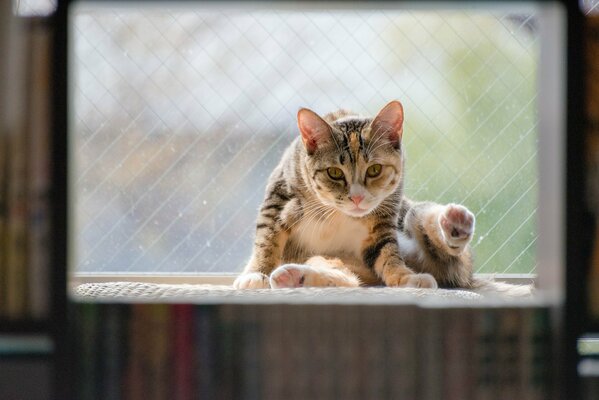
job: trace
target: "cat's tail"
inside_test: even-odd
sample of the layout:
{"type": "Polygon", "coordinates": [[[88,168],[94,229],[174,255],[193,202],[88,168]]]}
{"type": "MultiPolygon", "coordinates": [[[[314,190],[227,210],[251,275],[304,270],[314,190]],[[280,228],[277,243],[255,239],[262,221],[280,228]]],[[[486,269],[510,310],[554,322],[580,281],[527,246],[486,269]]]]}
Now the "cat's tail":
{"type": "Polygon", "coordinates": [[[507,297],[515,298],[532,297],[535,292],[534,284],[511,284],[494,280],[493,278],[482,278],[474,277],[471,282],[471,289],[483,295],[507,297]]]}

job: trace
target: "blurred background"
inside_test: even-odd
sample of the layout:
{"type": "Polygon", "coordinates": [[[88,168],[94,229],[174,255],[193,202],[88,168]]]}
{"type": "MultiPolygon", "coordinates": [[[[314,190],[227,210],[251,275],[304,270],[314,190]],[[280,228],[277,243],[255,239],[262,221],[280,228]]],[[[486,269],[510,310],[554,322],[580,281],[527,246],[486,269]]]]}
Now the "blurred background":
{"type": "Polygon", "coordinates": [[[513,14],[482,11],[336,10],[257,10],[226,8],[170,9],[105,8],[79,7],[73,16],[71,66],[75,79],[71,89],[74,216],[76,273],[215,273],[240,271],[250,256],[257,214],[268,175],[297,133],[295,116],[299,107],[308,107],[322,114],[344,107],[364,115],[373,115],[390,100],[399,99],[405,106],[404,142],[407,153],[406,193],[411,199],[462,203],[477,215],[477,230],[473,242],[477,273],[535,273],[537,182],[537,134],[536,90],[539,50],[537,26],[534,9],[513,14]]]}

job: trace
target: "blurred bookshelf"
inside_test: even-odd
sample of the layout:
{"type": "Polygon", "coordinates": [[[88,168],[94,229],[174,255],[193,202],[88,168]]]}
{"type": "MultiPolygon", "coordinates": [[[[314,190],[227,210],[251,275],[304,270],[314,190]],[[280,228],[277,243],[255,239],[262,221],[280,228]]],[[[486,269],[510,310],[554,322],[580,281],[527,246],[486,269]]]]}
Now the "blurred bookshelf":
{"type": "Polygon", "coordinates": [[[29,399],[58,398],[58,373],[63,359],[59,355],[66,337],[66,294],[62,282],[66,273],[65,263],[61,259],[61,234],[64,218],[63,204],[64,174],[60,169],[61,161],[53,158],[65,154],[56,128],[64,112],[60,111],[59,90],[61,78],[56,79],[61,62],[55,59],[59,52],[54,40],[62,25],[52,7],[45,7],[52,2],[22,2],[0,1],[0,80],[0,368],[2,375],[0,382],[0,397],[29,399]]]}
{"type": "MultiPolygon", "coordinates": [[[[588,143],[581,134],[568,135],[569,182],[568,203],[568,263],[565,309],[541,306],[505,309],[424,309],[418,319],[414,307],[355,307],[342,306],[138,304],[101,304],[68,302],[67,297],[67,42],[69,2],[59,2],[50,16],[11,17],[11,3],[0,1],[0,54],[12,54],[0,60],[0,246],[0,398],[106,399],[143,398],[151,387],[154,398],[194,399],[199,392],[206,398],[310,398],[321,392],[345,398],[437,398],[439,389],[455,398],[480,398],[493,395],[500,386],[502,398],[519,398],[523,387],[530,398],[594,398],[599,392],[598,346],[599,318],[594,297],[598,256],[591,268],[593,225],[584,185],[596,153],[583,158],[579,155],[597,141],[596,102],[599,96],[592,93],[594,73],[584,84],[583,45],[586,38],[599,41],[598,29],[583,36],[581,10],[568,3],[569,95],[568,132],[581,132],[582,110],[587,110],[588,143]],[[446,343],[450,362],[435,368],[434,357],[445,349],[432,346],[446,343]],[[439,385],[415,387],[409,382],[428,382],[431,375],[439,385]],[[462,334],[471,338],[472,348],[454,340],[462,334]],[[466,363],[476,359],[482,371],[474,373],[466,363]],[[388,371],[394,368],[412,375],[394,378],[388,371]],[[362,378],[357,378],[363,365],[373,366],[362,378]],[[513,369],[522,375],[492,375],[513,369]],[[580,95],[588,85],[586,109],[580,95]],[[416,320],[415,328],[406,330],[402,326],[416,320]],[[344,343],[361,347],[352,353],[344,343]],[[523,352],[511,354],[515,342],[523,352]],[[286,387],[294,372],[301,375],[286,387]],[[338,386],[341,378],[349,387],[338,386]],[[455,381],[464,386],[450,386],[455,381]]],[[[586,60],[588,68],[599,55],[586,60]]]]}

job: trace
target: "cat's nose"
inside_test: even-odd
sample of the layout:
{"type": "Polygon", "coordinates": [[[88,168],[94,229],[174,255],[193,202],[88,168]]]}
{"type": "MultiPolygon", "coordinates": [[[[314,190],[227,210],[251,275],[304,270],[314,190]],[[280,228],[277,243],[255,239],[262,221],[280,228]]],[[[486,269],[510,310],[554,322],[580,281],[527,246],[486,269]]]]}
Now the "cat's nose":
{"type": "Polygon", "coordinates": [[[353,195],[355,196],[350,196],[350,198],[356,206],[358,206],[360,202],[364,199],[364,195],[353,195]]]}

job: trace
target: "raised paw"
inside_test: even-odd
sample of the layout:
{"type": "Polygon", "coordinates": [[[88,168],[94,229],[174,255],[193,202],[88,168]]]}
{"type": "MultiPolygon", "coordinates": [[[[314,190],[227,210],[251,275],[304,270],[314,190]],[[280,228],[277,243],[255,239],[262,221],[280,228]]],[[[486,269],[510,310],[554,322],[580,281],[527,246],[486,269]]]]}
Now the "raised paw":
{"type": "Polygon", "coordinates": [[[449,204],[439,218],[439,223],[441,227],[446,244],[449,248],[457,253],[462,252],[473,236],[475,225],[475,218],[473,213],[463,206],[455,204],[449,204]]]}
{"type": "Polygon", "coordinates": [[[269,278],[264,274],[257,272],[250,273],[244,273],[238,276],[235,280],[233,284],[234,288],[239,289],[261,289],[270,287],[269,278]]]}

